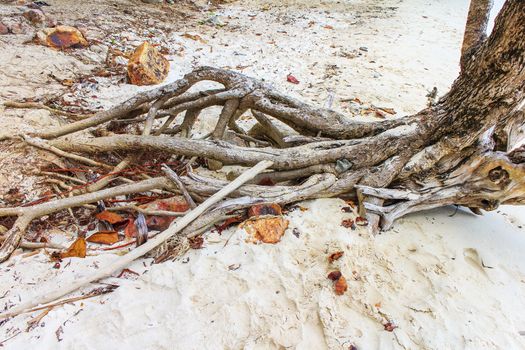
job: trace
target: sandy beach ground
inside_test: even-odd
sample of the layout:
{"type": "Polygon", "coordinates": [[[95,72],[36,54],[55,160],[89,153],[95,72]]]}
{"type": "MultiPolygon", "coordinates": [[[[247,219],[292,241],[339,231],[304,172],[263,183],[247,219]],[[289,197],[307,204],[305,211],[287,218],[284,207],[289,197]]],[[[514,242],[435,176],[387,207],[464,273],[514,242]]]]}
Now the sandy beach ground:
{"type": "MultiPolygon", "coordinates": [[[[351,230],[341,226],[341,221],[354,215],[341,210],[347,203],[338,199],[324,199],[300,203],[307,210],[288,213],[290,224],[281,242],[275,245],[246,243],[246,232],[235,227],[221,233],[210,232],[202,249],[192,250],[175,261],[152,265],[151,259],[136,260],[129,268],[140,274],[101,281],[121,286],[113,293],[52,309],[35,328],[28,330],[28,323],[40,313],[24,314],[0,324],[0,343],[6,349],[349,349],[353,345],[361,349],[525,349],[525,211],[521,208],[504,207],[480,217],[453,206],[407,216],[396,223],[393,229],[373,237],[363,229],[351,230]],[[338,268],[348,279],[348,291],[342,296],[335,295],[327,273],[338,268]],[[343,257],[330,266],[326,257],[334,251],[344,251],[343,257]],[[392,332],[385,329],[388,322],[395,327],[392,332]]],[[[109,40],[123,40],[130,46],[147,38],[153,27],[156,31],[155,39],[170,49],[171,71],[167,82],[175,80],[199,65],[227,67],[272,83],[277,89],[311,103],[325,105],[329,95],[334,95],[332,108],[351,114],[357,108],[347,100],[357,98],[364,103],[394,109],[399,117],[424,108],[428,92],[435,87],[444,94],[458,73],[459,54],[469,1],[448,0],[432,1],[405,0],[361,1],[272,1],[254,0],[229,2],[211,10],[204,2],[188,18],[160,16],[158,7],[129,1],[101,2],[86,5],[50,0],[49,12],[72,24],[84,24],[91,35],[101,40],[99,47],[84,53],[66,54],[40,46],[22,44],[31,35],[0,36],[0,58],[0,101],[61,93],[64,87],[48,76],[51,72],[62,80],[89,73],[102,59],[97,54],[109,40]],[[122,8],[133,8],[144,15],[139,20],[150,32],[124,25],[131,15],[119,15],[122,8]],[[288,84],[286,75],[293,74],[301,84],[288,84]],[[111,20],[105,21],[96,15],[104,12],[111,20]]],[[[54,270],[47,254],[19,254],[0,266],[0,306],[4,309],[69,283],[110,263],[116,258],[112,253],[75,259],[54,270]]],[[[145,88],[101,78],[92,86],[83,85],[65,95],[68,99],[83,98],[87,107],[106,108],[145,88]]],[[[47,111],[0,109],[0,126],[3,133],[35,129],[58,123],[47,111]]],[[[0,149],[0,189],[39,187],[38,182],[12,171],[12,164],[21,164],[28,151],[13,145],[0,149]]],[[[199,130],[205,131],[213,124],[213,109],[199,120],[199,130]]],[[[0,16],[12,16],[21,10],[15,5],[0,5],[0,16]]],[[[68,231],[56,235],[66,240],[68,231]]],[[[104,285],[95,284],[84,291],[104,285]]]]}

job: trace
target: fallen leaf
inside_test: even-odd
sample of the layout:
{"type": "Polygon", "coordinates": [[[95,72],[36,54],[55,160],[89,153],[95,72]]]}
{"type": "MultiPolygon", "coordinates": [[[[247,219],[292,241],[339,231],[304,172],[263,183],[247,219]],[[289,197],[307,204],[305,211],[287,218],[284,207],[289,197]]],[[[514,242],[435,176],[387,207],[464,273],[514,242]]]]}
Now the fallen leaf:
{"type": "Polygon", "coordinates": [[[188,239],[190,247],[193,249],[200,249],[203,247],[204,239],[201,234],[200,236],[198,236],[192,237],[188,239]]]}
{"type": "Polygon", "coordinates": [[[329,279],[333,281],[337,281],[342,275],[342,274],[339,270],[335,270],[335,271],[330,272],[327,277],[329,279]]]}
{"type": "Polygon", "coordinates": [[[82,237],[80,237],[72,243],[72,245],[64,252],[62,252],[58,254],[60,259],[71,257],[76,257],[85,258],[86,254],[86,240],[82,237]]]}
{"type": "Polygon", "coordinates": [[[64,79],[59,82],[64,86],[70,87],[74,85],[75,81],[71,79],[64,79]]]}
{"type": "Polygon", "coordinates": [[[121,216],[117,213],[106,210],[96,214],[95,216],[98,220],[105,221],[111,224],[114,224],[126,221],[126,219],[121,216]]]}
{"type": "Polygon", "coordinates": [[[384,325],[384,329],[389,332],[391,332],[396,328],[398,327],[393,324],[394,323],[389,322],[385,324],[384,325]]]}
{"type": "Polygon", "coordinates": [[[220,235],[222,232],[223,231],[235,223],[241,222],[243,220],[242,216],[234,216],[236,217],[231,217],[225,220],[222,224],[218,225],[215,225],[215,228],[220,235]]]}
{"type": "Polygon", "coordinates": [[[352,208],[356,208],[356,204],[351,200],[347,200],[346,203],[352,208]]]}
{"type": "Polygon", "coordinates": [[[286,213],[294,211],[298,209],[302,212],[308,211],[308,208],[297,205],[293,205],[288,207],[283,211],[286,213]]]}
{"type": "Polygon", "coordinates": [[[385,113],[379,110],[375,110],[374,112],[374,116],[378,118],[385,119],[385,113]]]}
{"type": "Polygon", "coordinates": [[[329,255],[328,259],[329,263],[332,263],[337,260],[341,258],[344,254],[344,252],[343,251],[339,251],[334,253],[333,253],[329,255]]]}
{"type": "Polygon", "coordinates": [[[393,108],[379,107],[378,108],[378,109],[386,113],[394,115],[395,114],[396,114],[395,110],[393,108]]]}
{"type": "Polygon", "coordinates": [[[182,37],[188,38],[192,40],[200,42],[204,44],[208,43],[207,42],[207,41],[203,39],[203,38],[196,34],[185,33],[181,35],[184,36],[182,37]]]}
{"type": "Polygon", "coordinates": [[[354,225],[354,221],[351,219],[346,219],[341,222],[341,225],[346,228],[352,228],[352,230],[355,226],[354,225]]]}
{"type": "Polygon", "coordinates": [[[344,276],[342,276],[335,282],[334,286],[334,290],[336,295],[342,295],[346,292],[348,288],[346,280],[344,276]]]}
{"type": "Polygon", "coordinates": [[[138,232],[138,231],[135,224],[135,220],[133,219],[129,219],[128,222],[128,224],[124,230],[124,233],[126,237],[133,238],[137,236],[138,232]]]}
{"type": "Polygon", "coordinates": [[[294,84],[298,84],[300,83],[298,79],[292,75],[290,74],[288,74],[287,77],[287,81],[294,84]]]}
{"type": "Polygon", "coordinates": [[[325,29],[333,30],[334,29],[333,26],[329,25],[326,25],[322,27],[325,29]]]}
{"type": "Polygon", "coordinates": [[[253,206],[249,208],[248,212],[248,216],[251,217],[266,215],[282,215],[282,211],[280,206],[278,204],[274,203],[270,203],[268,204],[258,204],[253,206]]]}
{"type": "Polygon", "coordinates": [[[148,216],[146,220],[146,224],[149,229],[162,231],[168,228],[170,225],[175,219],[175,217],[171,216],[148,216]]]}
{"type": "Polygon", "coordinates": [[[93,234],[89,236],[86,240],[88,242],[93,243],[110,245],[115,243],[119,241],[118,234],[116,231],[100,231],[98,232],[93,234]]]}
{"type": "Polygon", "coordinates": [[[360,226],[367,226],[368,224],[368,220],[366,218],[362,217],[361,218],[360,216],[356,218],[355,223],[360,226]]]}
{"type": "Polygon", "coordinates": [[[242,223],[240,227],[244,228],[251,237],[248,241],[255,243],[261,241],[264,243],[270,243],[274,244],[279,242],[284,233],[288,226],[289,222],[281,217],[260,217],[258,218],[250,219],[242,223]]]}

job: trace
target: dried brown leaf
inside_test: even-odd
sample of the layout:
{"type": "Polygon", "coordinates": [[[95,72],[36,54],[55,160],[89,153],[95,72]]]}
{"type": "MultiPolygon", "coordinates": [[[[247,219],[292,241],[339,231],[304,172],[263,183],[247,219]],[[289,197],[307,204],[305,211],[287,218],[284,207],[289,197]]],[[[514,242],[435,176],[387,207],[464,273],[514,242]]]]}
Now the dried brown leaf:
{"type": "Polygon", "coordinates": [[[193,249],[200,249],[203,247],[204,241],[204,239],[201,234],[200,236],[192,237],[188,239],[190,247],[193,249]]]}
{"type": "Polygon", "coordinates": [[[392,332],[396,327],[397,329],[397,326],[390,322],[386,322],[388,323],[384,324],[384,329],[389,332],[392,332]]]}
{"type": "Polygon", "coordinates": [[[363,226],[367,226],[368,224],[368,220],[366,218],[362,217],[357,217],[355,221],[356,225],[363,226]]]}
{"type": "Polygon", "coordinates": [[[115,243],[119,241],[118,233],[115,231],[100,231],[98,232],[93,234],[89,236],[86,240],[87,242],[101,244],[110,245],[115,243]]]}
{"type": "Polygon", "coordinates": [[[105,210],[101,212],[96,214],[95,216],[98,220],[105,221],[111,224],[114,224],[126,221],[127,220],[118,214],[107,210],[105,210]]]}
{"type": "Polygon", "coordinates": [[[342,276],[335,282],[334,286],[334,290],[336,295],[342,295],[346,292],[348,288],[346,280],[344,276],[342,276]]]}
{"type": "Polygon", "coordinates": [[[329,263],[332,263],[337,260],[341,258],[344,254],[344,252],[343,251],[339,251],[334,253],[333,253],[329,255],[328,259],[329,263]]]}
{"type": "Polygon", "coordinates": [[[335,271],[330,272],[327,277],[329,279],[333,281],[337,281],[342,275],[342,274],[339,270],[335,270],[335,271]]]}
{"type": "Polygon", "coordinates": [[[80,237],[72,243],[72,245],[64,252],[59,253],[59,258],[61,259],[71,257],[76,257],[85,258],[86,254],[86,240],[82,237],[80,237]]]}
{"type": "Polygon", "coordinates": [[[200,42],[204,44],[208,43],[207,42],[207,41],[203,39],[203,38],[196,34],[185,33],[181,35],[184,36],[182,37],[188,38],[192,40],[200,42]]]}
{"type": "Polygon", "coordinates": [[[353,228],[354,226],[354,221],[351,219],[346,219],[341,222],[341,225],[346,228],[353,228]]]}

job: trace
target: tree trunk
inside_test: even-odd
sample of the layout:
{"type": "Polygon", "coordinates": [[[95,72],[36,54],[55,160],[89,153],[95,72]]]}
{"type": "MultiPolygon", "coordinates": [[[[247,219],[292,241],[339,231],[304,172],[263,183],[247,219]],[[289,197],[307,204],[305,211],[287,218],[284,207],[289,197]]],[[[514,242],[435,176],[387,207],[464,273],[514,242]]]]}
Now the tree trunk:
{"type": "Polygon", "coordinates": [[[477,49],[482,44],[486,37],[486,31],[491,9],[493,5],[493,0],[471,0],[466,24],[463,43],[461,53],[460,65],[462,69],[477,49]]]}
{"type": "MultiPolygon", "coordinates": [[[[394,220],[410,212],[452,204],[467,206],[476,212],[495,209],[500,204],[525,204],[525,151],[516,141],[515,132],[524,126],[525,57],[525,1],[508,0],[498,16],[492,34],[485,40],[465,38],[466,47],[476,43],[475,54],[464,60],[461,73],[447,94],[434,105],[412,116],[393,120],[365,123],[328,109],[314,107],[276,92],[266,84],[238,73],[209,67],[202,67],[188,74],[182,79],[161,88],[137,95],[121,105],[88,119],[45,131],[35,136],[49,140],[49,144],[63,151],[96,154],[103,152],[169,152],[178,156],[201,157],[228,165],[251,166],[262,160],[272,160],[272,170],[259,176],[258,180],[270,180],[277,185],[272,187],[255,184],[244,186],[229,197],[250,198],[226,203],[201,220],[199,224],[202,228],[230,212],[258,202],[288,203],[304,199],[346,195],[357,197],[373,224],[379,217],[381,228],[388,228],[394,220]],[[71,133],[101,125],[112,120],[123,122],[144,122],[151,127],[153,119],[162,120],[162,126],[141,135],[126,134],[84,138],[71,133]],[[211,106],[224,106],[210,140],[190,139],[192,126],[200,111],[211,106]],[[263,132],[255,136],[246,134],[235,122],[246,110],[251,110],[263,132]],[[204,79],[224,84],[224,89],[187,93],[190,87],[204,79]],[[228,142],[228,135],[234,131],[255,144],[240,146],[228,142]],[[276,126],[275,119],[294,129],[294,134],[286,135],[276,126]],[[169,128],[176,116],[186,110],[182,125],[169,128]]],[[[220,181],[198,177],[190,174],[180,178],[193,198],[205,198],[225,185],[220,181]]],[[[473,2],[471,12],[478,9],[473,2]]]]}

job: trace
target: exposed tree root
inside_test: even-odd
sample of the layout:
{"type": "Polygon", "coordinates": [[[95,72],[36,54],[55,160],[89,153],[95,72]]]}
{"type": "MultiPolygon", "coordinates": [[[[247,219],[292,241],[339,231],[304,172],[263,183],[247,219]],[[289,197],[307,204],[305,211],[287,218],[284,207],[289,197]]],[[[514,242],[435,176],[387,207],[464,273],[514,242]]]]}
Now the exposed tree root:
{"type": "MultiPolygon", "coordinates": [[[[136,95],[125,102],[89,118],[37,133],[25,141],[78,162],[113,169],[113,175],[134,164],[144,155],[168,154],[190,166],[197,157],[212,170],[228,165],[247,167],[263,161],[271,161],[271,169],[255,177],[252,182],[228,194],[229,199],[198,219],[185,229],[188,235],[195,234],[255,203],[266,202],[288,203],[308,199],[339,196],[357,197],[362,211],[367,210],[371,227],[389,228],[394,220],[411,212],[451,204],[463,205],[475,210],[492,210],[501,204],[525,204],[525,147],[523,142],[525,93],[525,29],[525,1],[509,0],[499,15],[492,35],[487,39],[477,34],[486,21],[486,10],[472,27],[473,35],[466,39],[462,71],[449,92],[436,103],[412,116],[375,122],[363,122],[326,108],[318,108],[281,94],[265,83],[235,72],[209,67],[198,68],[178,81],[136,95]],[[102,137],[92,137],[88,132],[109,122],[143,123],[142,132],[135,134],[112,134],[102,137]],[[203,110],[216,106],[222,107],[211,133],[196,139],[191,132],[203,110]],[[85,155],[116,153],[127,153],[117,166],[91,160],[85,155]],[[236,122],[244,113],[251,113],[257,124],[248,132],[236,122]],[[210,81],[220,84],[221,88],[199,91],[188,91],[201,81],[210,81]],[[182,123],[173,125],[178,116],[183,114],[182,123]],[[236,145],[230,139],[231,135],[238,135],[236,145]]],[[[110,176],[73,193],[73,197],[25,208],[0,209],[0,216],[11,215],[18,217],[0,250],[0,260],[5,260],[19,243],[28,224],[33,218],[66,208],[121,194],[162,188],[183,193],[189,203],[201,202],[228,184],[224,181],[201,177],[189,171],[184,177],[184,168],[173,173],[166,167],[168,178],[155,178],[103,190],[114,178],[110,176]]],[[[491,1],[479,1],[486,7],[491,1]]],[[[235,169],[229,179],[235,179],[235,169]]]]}

